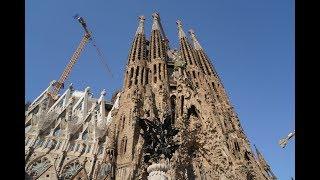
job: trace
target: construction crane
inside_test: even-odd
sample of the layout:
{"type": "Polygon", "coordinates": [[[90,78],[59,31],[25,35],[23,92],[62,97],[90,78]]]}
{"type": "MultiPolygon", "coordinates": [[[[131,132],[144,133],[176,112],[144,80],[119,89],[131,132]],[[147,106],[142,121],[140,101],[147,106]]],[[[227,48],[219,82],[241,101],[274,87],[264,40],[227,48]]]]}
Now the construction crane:
{"type": "Polygon", "coordinates": [[[283,148],[287,145],[288,141],[295,135],[295,131],[292,132],[287,135],[288,136],[284,138],[280,140],[279,141],[279,145],[283,148]]]}
{"type": "MultiPolygon", "coordinates": [[[[57,99],[57,96],[60,90],[64,87],[64,83],[68,77],[74,65],[80,57],[81,53],[85,47],[86,43],[87,44],[90,40],[97,51],[99,56],[101,59],[99,60],[104,60],[103,56],[99,48],[97,47],[91,32],[89,30],[87,26],[87,24],[83,17],[78,16],[80,15],[75,15],[74,18],[78,20],[79,24],[80,23],[84,30],[84,34],[76,50],[73,54],[70,60],[60,77],[58,81],[53,85],[53,89],[50,94],[54,99],[57,99]]],[[[104,64],[111,75],[112,77],[112,74],[109,68],[105,62],[104,64]]]]}

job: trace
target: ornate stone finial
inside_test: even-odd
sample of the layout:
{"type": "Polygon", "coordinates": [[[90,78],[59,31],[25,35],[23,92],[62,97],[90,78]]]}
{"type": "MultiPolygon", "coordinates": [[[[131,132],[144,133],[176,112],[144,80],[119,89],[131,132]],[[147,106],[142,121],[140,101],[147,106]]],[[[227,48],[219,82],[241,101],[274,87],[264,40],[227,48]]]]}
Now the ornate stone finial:
{"type": "Polygon", "coordinates": [[[89,92],[90,91],[90,87],[89,86],[85,88],[85,92],[89,92]]]}
{"type": "Polygon", "coordinates": [[[155,12],[152,14],[153,19],[158,20],[159,18],[159,13],[155,12]]]}
{"type": "Polygon", "coordinates": [[[152,14],[153,19],[152,30],[160,30],[159,21],[159,14],[155,12],[155,13],[152,14]]]}
{"type": "Polygon", "coordinates": [[[105,96],[106,94],[106,90],[104,88],[101,93],[102,96],[105,96]]]}
{"type": "Polygon", "coordinates": [[[136,36],[138,34],[144,34],[144,25],[145,17],[142,15],[138,17],[139,21],[139,25],[136,32],[136,36]]]}
{"type": "Polygon", "coordinates": [[[72,88],[73,90],[73,85],[74,84],[70,83],[68,88],[71,90],[72,88]]]}
{"type": "Polygon", "coordinates": [[[181,38],[186,37],[186,36],[182,28],[182,22],[179,20],[176,21],[176,22],[178,26],[178,30],[179,38],[181,38]]]}
{"type": "Polygon", "coordinates": [[[49,86],[51,86],[56,83],[56,80],[52,80],[49,84],[49,86]]]}
{"type": "Polygon", "coordinates": [[[193,29],[191,29],[188,31],[193,42],[193,45],[196,50],[198,50],[202,49],[202,48],[195,35],[195,33],[193,29]]]}

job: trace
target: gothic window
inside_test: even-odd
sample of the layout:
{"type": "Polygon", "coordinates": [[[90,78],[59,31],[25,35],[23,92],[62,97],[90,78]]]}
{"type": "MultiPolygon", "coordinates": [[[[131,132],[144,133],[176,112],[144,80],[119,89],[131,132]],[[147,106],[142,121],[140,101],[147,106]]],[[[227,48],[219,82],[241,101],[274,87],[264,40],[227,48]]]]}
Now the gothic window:
{"type": "Polygon", "coordinates": [[[181,105],[180,106],[181,110],[180,111],[181,115],[183,115],[184,101],[184,96],[181,96],[181,105]]]}
{"type": "Polygon", "coordinates": [[[251,159],[249,157],[249,153],[246,151],[244,155],[245,160],[249,161],[251,159]]]}
{"type": "Polygon", "coordinates": [[[74,149],[74,151],[78,151],[79,150],[79,146],[81,145],[77,144],[76,145],[74,149]]]}
{"type": "Polygon", "coordinates": [[[144,66],[141,71],[141,79],[140,83],[143,84],[144,71],[144,69],[145,71],[144,66]]]}
{"type": "Polygon", "coordinates": [[[135,39],[134,43],[133,56],[132,61],[135,61],[136,52],[137,44],[137,39],[135,39]]]}
{"type": "Polygon", "coordinates": [[[40,140],[40,138],[39,136],[34,144],[34,147],[37,147],[40,140]]]}
{"type": "Polygon", "coordinates": [[[127,149],[127,138],[125,136],[124,141],[124,149],[123,154],[125,154],[127,149]]]}
{"type": "Polygon", "coordinates": [[[149,68],[147,68],[146,71],[146,83],[144,84],[148,84],[149,80],[148,78],[149,74],[149,68]]]}
{"type": "Polygon", "coordinates": [[[135,86],[138,82],[138,78],[139,70],[139,65],[136,70],[135,79],[134,84],[135,82],[135,86]]]}
{"type": "Polygon", "coordinates": [[[37,144],[36,143],[36,147],[39,147],[43,145],[44,139],[40,138],[37,144]]]}
{"type": "Polygon", "coordinates": [[[74,178],[76,174],[77,175],[79,173],[82,168],[82,167],[78,161],[74,161],[70,163],[64,167],[64,172],[63,170],[62,176],[64,180],[70,180],[74,178]]]}
{"type": "Polygon", "coordinates": [[[254,179],[253,175],[249,172],[247,174],[247,178],[245,179],[250,180],[254,180],[254,179]]]}
{"type": "Polygon", "coordinates": [[[45,157],[42,157],[38,159],[32,163],[28,169],[28,173],[33,177],[36,178],[39,176],[48,169],[51,165],[50,161],[45,157]]]}
{"type": "Polygon", "coordinates": [[[46,148],[49,143],[50,140],[45,140],[43,144],[41,146],[45,148],[46,148]]]}
{"type": "Polygon", "coordinates": [[[47,144],[46,144],[45,148],[50,148],[50,147],[52,144],[52,140],[48,140],[47,144]]]}
{"type": "Polygon", "coordinates": [[[121,130],[123,130],[125,126],[125,116],[123,116],[122,119],[122,125],[121,130]]]}
{"type": "Polygon", "coordinates": [[[90,153],[91,149],[91,145],[88,145],[87,153],[90,153]]]}
{"type": "Polygon", "coordinates": [[[234,143],[235,147],[236,150],[239,151],[240,151],[240,148],[238,142],[235,141],[234,143]]]}
{"type": "Polygon", "coordinates": [[[87,152],[86,149],[86,144],[83,144],[83,146],[81,152],[82,153],[87,152]]]}
{"type": "Polygon", "coordinates": [[[82,139],[85,140],[89,139],[88,138],[88,132],[89,131],[85,130],[82,135],[82,139]]]}
{"type": "Polygon", "coordinates": [[[130,71],[129,83],[128,87],[129,85],[129,89],[130,88],[132,84],[133,72],[133,68],[131,68],[130,71]]]}
{"type": "Polygon", "coordinates": [[[188,110],[188,119],[192,114],[194,117],[198,117],[198,115],[197,110],[194,105],[192,105],[188,110]]]}
{"type": "Polygon", "coordinates": [[[174,95],[170,97],[171,106],[172,124],[174,124],[175,118],[176,104],[176,95],[175,97],[174,95]]]}
{"type": "Polygon", "coordinates": [[[26,133],[30,130],[31,126],[31,124],[30,124],[26,126],[25,129],[25,133],[26,133]]]}
{"type": "Polygon", "coordinates": [[[196,78],[195,71],[192,71],[193,77],[194,78],[196,78]]]}
{"type": "Polygon", "coordinates": [[[58,142],[55,149],[59,149],[60,147],[61,142],[59,140],[58,142]]]}
{"type": "Polygon", "coordinates": [[[72,151],[74,147],[74,142],[71,142],[69,146],[69,149],[67,150],[72,151]]]}
{"type": "Polygon", "coordinates": [[[61,129],[59,128],[57,128],[54,132],[54,136],[60,136],[61,129]]]}
{"type": "Polygon", "coordinates": [[[139,43],[138,54],[138,60],[142,59],[141,58],[141,38],[139,38],[139,42],[138,40],[139,43]]]}
{"type": "Polygon", "coordinates": [[[28,136],[25,141],[25,146],[27,146],[30,140],[30,138],[28,136]]]}
{"type": "Polygon", "coordinates": [[[159,80],[161,80],[161,65],[160,63],[158,67],[159,71],[158,74],[159,72],[159,80]]]}
{"type": "Polygon", "coordinates": [[[98,151],[98,155],[102,154],[103,152],[103,146],[100,145],[98,151]]]}

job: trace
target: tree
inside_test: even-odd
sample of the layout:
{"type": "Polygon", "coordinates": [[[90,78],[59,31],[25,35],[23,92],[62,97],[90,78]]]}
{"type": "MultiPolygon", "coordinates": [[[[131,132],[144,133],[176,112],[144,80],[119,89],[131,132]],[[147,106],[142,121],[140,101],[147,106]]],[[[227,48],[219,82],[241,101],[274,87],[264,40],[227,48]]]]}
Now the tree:
{"type": "Polygon", "coordinates": [[[171,123],[171,116],[167,115],[162,123],[159,118],[155,118],[152,120],[138,118],[138,122],[143,131],[141,134],[145,141],[143,146],[144,154],[144,163],[148,163],[154,162],[158,164],[163,157],[170,160],[175,152],[179,146],[178,142],[174,138],[178,133],[180,131],[173,127],[171,123]]]}

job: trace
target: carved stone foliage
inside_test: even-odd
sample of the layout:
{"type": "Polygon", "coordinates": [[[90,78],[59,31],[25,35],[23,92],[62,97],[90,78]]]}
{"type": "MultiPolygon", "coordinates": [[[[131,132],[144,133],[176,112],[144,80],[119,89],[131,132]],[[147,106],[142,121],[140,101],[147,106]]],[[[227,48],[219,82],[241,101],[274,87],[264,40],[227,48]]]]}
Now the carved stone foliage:
{"type": "Polygon", "coordinates": [[[109,163],[102,163],[98,172],[97,179],[99,180],[103,180],[110,174],[112,169],[112,165],[109,163]]]}
{"type": "Polygon", "coordinates": [[[141,134],[145,141],[144,144],[143,148],[144,154],[144,161],[147,163],[155,162],[156,163],[160,162],[161,159],[170,159],[173,155],[173,153],[177,150],[179,146],[177,141],[174,140],[174,136],[176,136],[178,132],[178,130],[173,127],[171,123],[171,117],[168,115],[161,123],[160,119],[156,118],[151,121],[147,119],[138,119],[139,125],[143,131],[141,134]]]}
{"type": "Polygon", "coordinates": [[[27,169],[28,174],[34,178],[37,178],[38,177],[43,173],[52,165],[48,158],[46,157],[41,157],[36,160],[30,165],[29,166],[28,171],[27,169]]]}
{"type": "Polygon", "coordinates": [[[80,172],[80,170],[84,167],[76,160],[69,163],[64,167],[63,171],[62,176],[64,180],[70,180],[80,172]]]}

